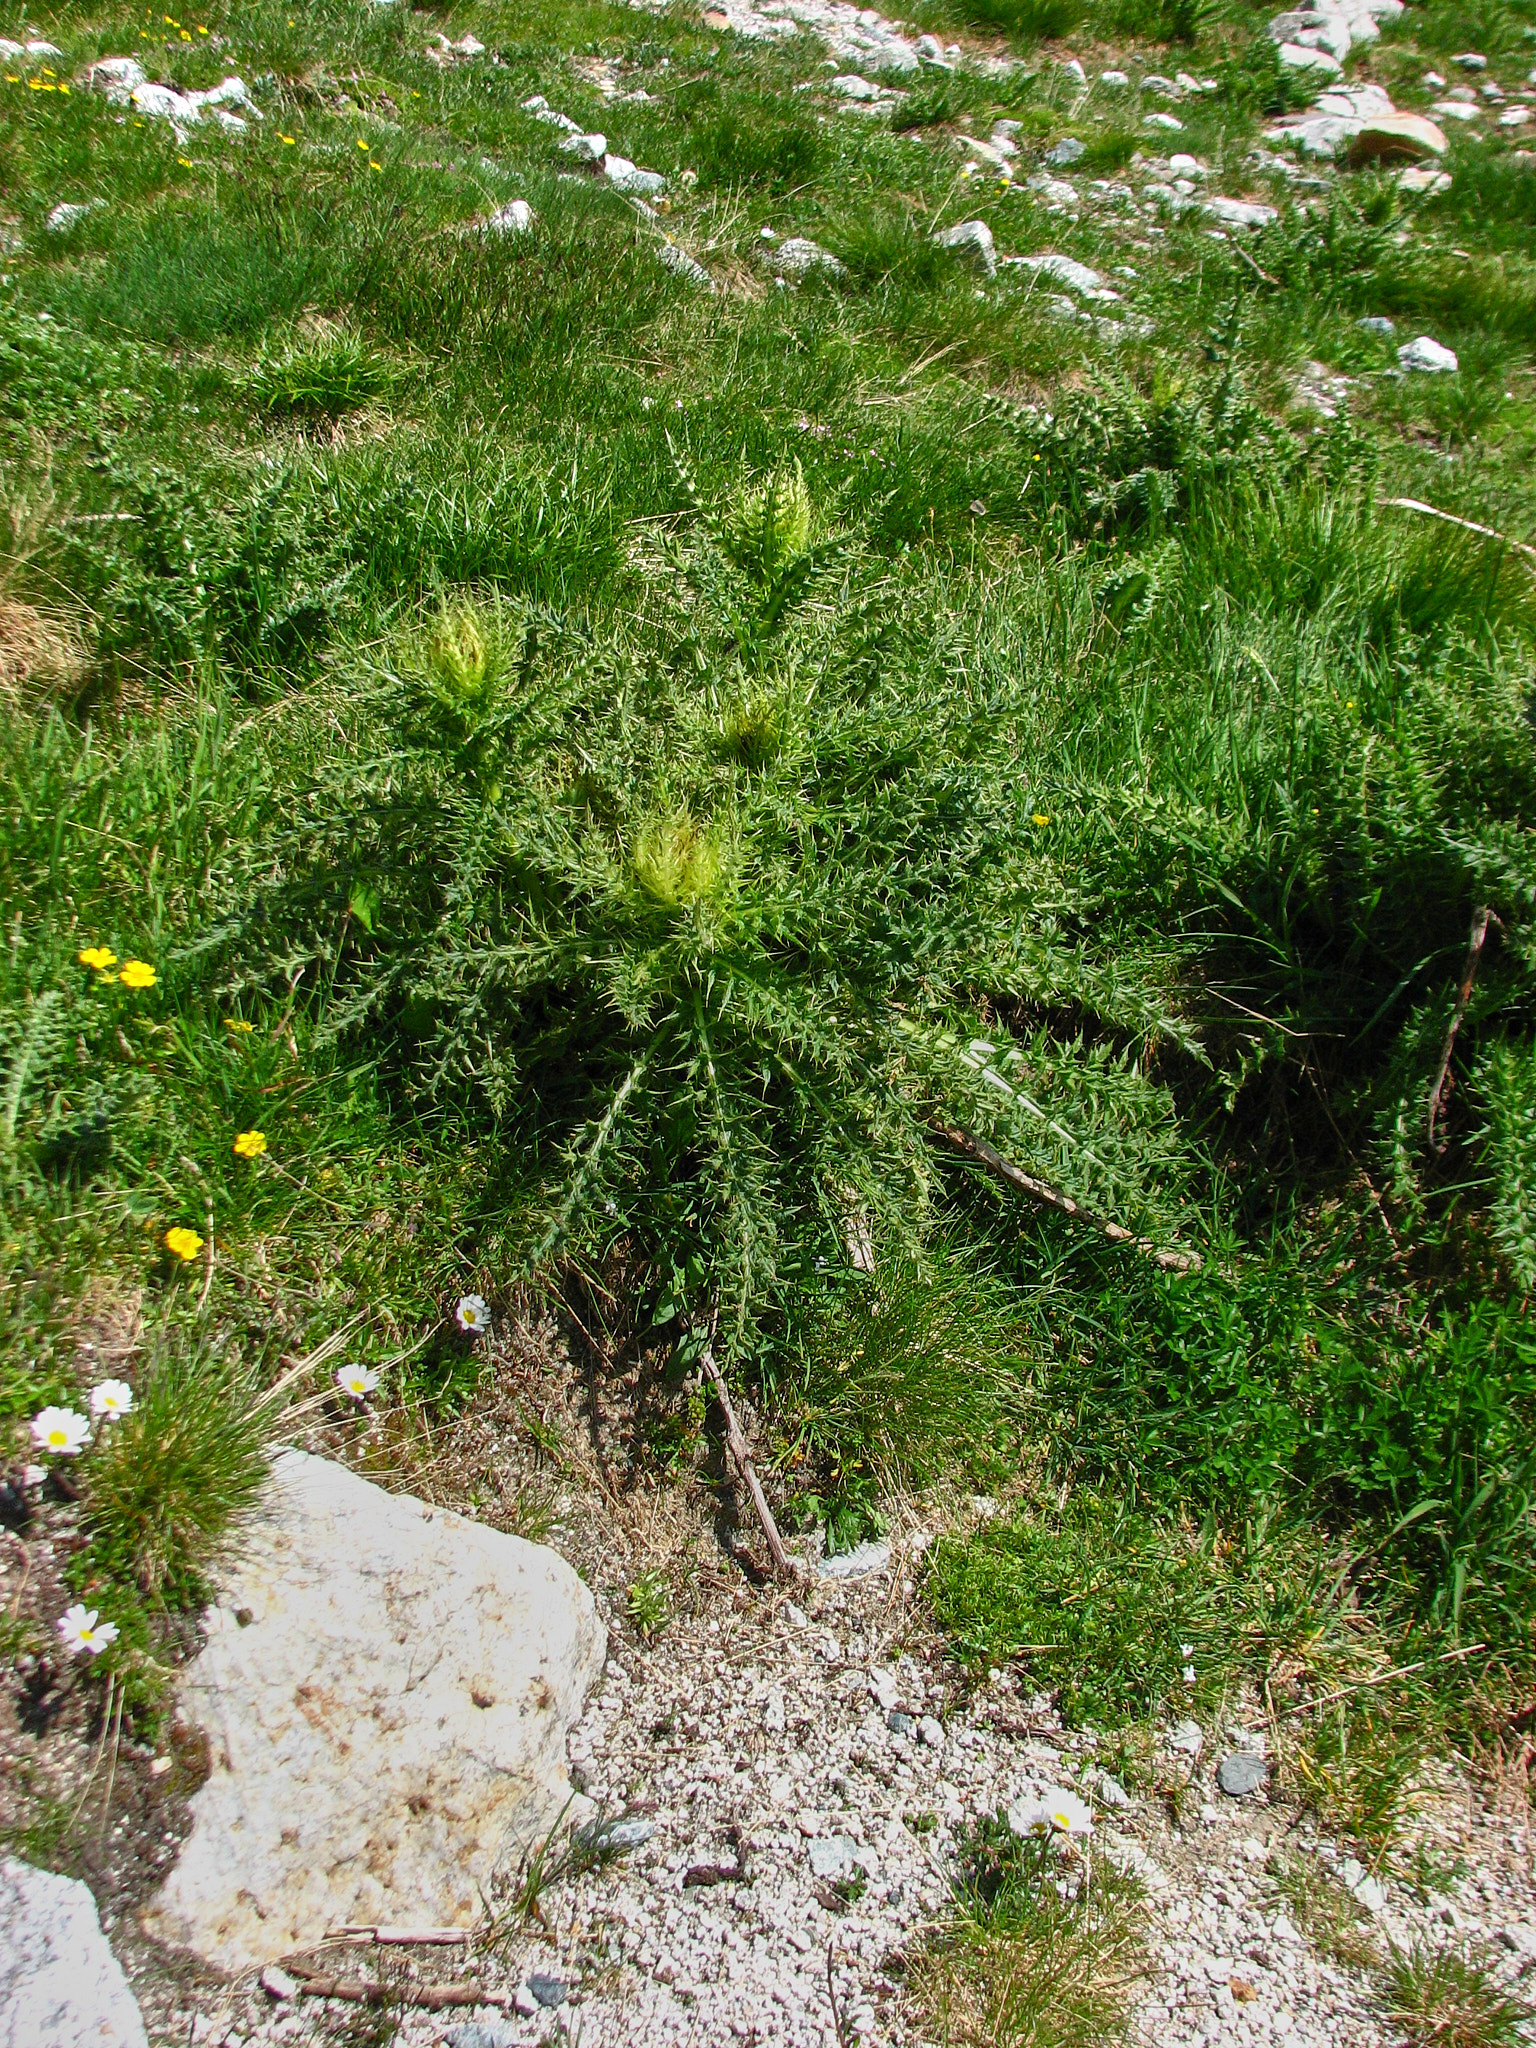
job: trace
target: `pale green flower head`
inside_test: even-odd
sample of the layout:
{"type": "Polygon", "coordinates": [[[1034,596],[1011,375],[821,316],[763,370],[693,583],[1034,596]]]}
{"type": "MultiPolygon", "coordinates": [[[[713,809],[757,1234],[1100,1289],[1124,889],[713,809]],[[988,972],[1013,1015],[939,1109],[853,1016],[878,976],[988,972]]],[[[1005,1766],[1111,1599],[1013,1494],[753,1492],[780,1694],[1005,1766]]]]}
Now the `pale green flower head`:
{"type": "Polygon", "coordinates": [[[721,900],[729,878],[728,846],[722,834],[714,828],[701,826],[684,811],[648,820],[638,831],[630,864],[635,878],[646,895],[666,910],[677,911],[721,900]]]}
{"type": "Polygon", "coordinates": [[[427,653],[434,680],[445,694],[467,706],[478,702],[485,695],[490,665],[486,636],[478,618],[472,609],[445,610],[428,642],[427,653]]]}

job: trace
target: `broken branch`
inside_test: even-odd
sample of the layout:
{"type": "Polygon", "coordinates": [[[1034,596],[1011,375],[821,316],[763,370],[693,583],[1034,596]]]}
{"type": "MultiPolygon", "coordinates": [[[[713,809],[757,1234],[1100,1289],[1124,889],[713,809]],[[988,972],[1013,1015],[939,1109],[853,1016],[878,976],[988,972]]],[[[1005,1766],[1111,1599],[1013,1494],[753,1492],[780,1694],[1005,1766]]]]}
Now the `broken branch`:
{"type": "Polygon", "coordinates": [[[1491,909],[1482,905],[1474,912],[1467,955],[1455,1006],[1428,1101],[1427,1124],[1428,1145],[1431,1152],[1443,1151],[1445,1147],[1436,1145],[1436,1125],[1442,1107],[1454,1045],[1470,999],[1489,925],[1495,920],[1491,909]]]}
{"type": "Polygon", "coordinates": [[[467,1931],[449,1928],[433,1928],[415,1929],[384,1925],[347,1925],[327,1931],[326,1940],[345,1940],[386,1945],[463,1945],[471,1939],[467,1931]]]}
{"type": "Polygon", "coordinates": [[[485,2005],[507,2008],[513,2000],[510,1993],[491,1991],[480,1985],[462,1984],[415,1986],[382,1983],[368,1979],[327,1976],[302,1972],[298,1966],[289,1966],[297,1978],[300,1995],[364,2004],[398,2003],[429,2011],[485,2005]]]}
{"type": "Polygon", "coordinates": [[[722,1374],[713,1354],[711,1345],[707,1340],[700,1353],[700,1361],[719,1401],[725,1418],[727,1449],[750,1496],[777,1572],[786,1577],[795,1575],[795,1567],[786,1550],[763,1491],[722,1374]]]}
{"type": "Polygon", "coordinates": [[[1448,512],[1422,501],[1408,497],[1395,497],[1380,501],[1387,507],[1412,511],[1454,525],[1513,548],[1536,563],[1536,547],[1502,534],[1487,526],[1448,512]]]}
{"type": "Polygon", "coordinates": [[[1149,1240],[1138,1236],[1126,1227],[1096,1214],[1063,1192],[1029,1174],[973,1133],[956,1127],[941,1126],[941,1134],[962,1151],[1038,1201],[1098,1230],[1113,1242],[1131,1245],[1165,1270],[1183,1272],[1200,1269],[1202,1262],[1199,1253],[1160,1249],[1149,1240]]]}

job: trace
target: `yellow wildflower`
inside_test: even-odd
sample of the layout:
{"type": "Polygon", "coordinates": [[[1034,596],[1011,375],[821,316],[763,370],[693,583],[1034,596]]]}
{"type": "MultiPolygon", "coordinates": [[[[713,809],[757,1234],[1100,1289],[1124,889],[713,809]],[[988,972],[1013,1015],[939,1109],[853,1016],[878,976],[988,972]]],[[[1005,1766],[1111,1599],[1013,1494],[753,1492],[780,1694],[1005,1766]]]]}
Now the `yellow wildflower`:
{"type": "Polygon", "coordinates": [[[256,1158],[267,1151],[267,1141],[264,1134],[258,1128],[239,1133],[234,1141],[233,1150],[241,1158],[256,1158]]]}
{"type": "Polygon", "coordinates": [[[370,158],[369,168],[377,173],[382,171],[382,165],[378,162],[370,158]]]}
{"type": "Polygon", "coordinates": [[[125,962],[118,977],[121,982],[132,989],[145,989],[155,985],[157,978],[156,971],[150,964],[137,960],[130,960],[125,962]]]}
{"type": "Polygon", "coordinates": [[[288,135],[280,135],[279,139],[282,144],[288,146],[296,146],[296,139],[288,135]]]}
{"type": "Polygon", "coordinates": [[[356,144],[359,149],[366,152],[370,146],[366,139],[358,138],[356,144]]]}
{"type": "Polygon", "coordinates": [[[1037,812],[1032,815],[1032,821],[1036,827],[1042,827],[1046,826],[1051,822],[1049,814],[1037,812]]]}
{"type": "Polygon", "coordinates": [[[193,168],[192,160],[182,157],[178,157],[176,160],[179,165],[186,168],[193,168]]]}
{"type": "Polygon", "coordinates": [[[117,956],[106,946],[95,946],[82,949],[77,956],[79,963],[98,972],[104,972],[117,963],[117,956]]]}
{"type": "Polygon", "coordinates": [[[233,1017],[227,1017],[223,1020],[226,1027],[238,1033],[251,1033],[254,1029],[253,1023],[233,1017]]]}
{"type": "Polygon", "coordinates": [[[186,1263],[196,1259],[204,1245],[204,1238],[192,1228],[178,1225],[166,1231],[164,1239],[167,1249],[176,1257],[186,1263]]]}

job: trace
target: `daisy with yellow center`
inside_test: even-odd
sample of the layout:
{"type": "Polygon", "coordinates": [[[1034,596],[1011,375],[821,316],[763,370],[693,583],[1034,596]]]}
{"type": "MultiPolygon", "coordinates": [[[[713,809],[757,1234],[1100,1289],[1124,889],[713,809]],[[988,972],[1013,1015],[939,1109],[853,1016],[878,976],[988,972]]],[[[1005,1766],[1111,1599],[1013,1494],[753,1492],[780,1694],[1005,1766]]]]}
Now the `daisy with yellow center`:
{"type": "Polygon", "coordinates": [[[379,1382],[379,1375],[377,1371],[359,1363],[340,1367],[335,1374],[335,1382],[338,1388],[354,1400],[361,1400],[377,1389],[379,1382]]]}
{"type": "Polygon", "coordinates": [[[233,1143],[233,1151],[242,1158],[253,1159],[268,1151],[267,1142],[264,1134],[258,1128],[239,1133],[233,1143]]]}
{"type": "Polygon", "coordinates": [[[79,963],[88,968],[103,973],[117,963],[117,956],[110,948],[103,946],[93,946],[81,950],[77,956],[79,963]]]}
{"type": "Polygon", "coordinates": [[[204,1239],[198,1232],[186,1226],[176,1226],[166,1231],[164,1238],[165,1247],[177,1258],[185,1262],[195,1260],[203,1248],[204,1239]]]}
{"type": "Polygon", "coordinates": [[[157,980],[156,970],[148,963],[137,960],[128,960],[124,964],[117,978],[130,989],[146,989],[155,985],[157,980]]]}
{"type": "Polygon", "coordinates": [[[100,1621],[98,1610],[87,1609],[83,1604],[77,1603],[69,1608],[56,1624],[58,1632],[67,1648],[74,1653],[85,1651],[99,1656],[119,1635],[117,1624],[100,1621]]]}
{"type": "Polygon", "coordinates": [[[40,1450],[63,1456],[76,1456],[89,1437],[90,1425],[86,1417],[73,1409],[55,1406],[43,1408],[31,1421],[30,1430],[34,1445],[40,1450]]]}

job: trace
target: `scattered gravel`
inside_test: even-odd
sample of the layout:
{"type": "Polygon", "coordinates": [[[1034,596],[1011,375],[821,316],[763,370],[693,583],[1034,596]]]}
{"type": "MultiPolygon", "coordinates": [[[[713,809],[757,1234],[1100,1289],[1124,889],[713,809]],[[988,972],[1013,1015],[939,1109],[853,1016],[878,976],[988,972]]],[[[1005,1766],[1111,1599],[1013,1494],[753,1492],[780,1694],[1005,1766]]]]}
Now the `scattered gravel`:
{"type": "MultiPolygon", "coordinates": [[[[926,1637],[910,1605],[921,1537],[894,1540],[889,1568],[851,1580],[807,1579],[794,1600],[720,1583],[691,1619],[668,1627],[653,1644],[618,1643],[569,1743],[573,1778],[606,1814],[608,1861],[550,1885],[540,1902],[545,1924],[524,1923],[484,1966],[484,1982],[513,2001],[507,2012],[406,2016],[399,2048],[528,2048],[548,2039],[555,1985],[579,2018],[583,2048],[747,2042],[838,2048],[828,1990],[829,1970],[847,2032],[870,2048],[914,2048],[920,2037],[902,2003],[898,1957],[944,1911],[960,1833],[975,1820],[1067,1785],[1096,1809],[1095,1853],[1136,1876],[1144,1890],[1152,1971],[1136,2010],[1143,2041],[1167,2048],[1221,2041],[1305,2048],[1385,2048],[1397,2038],[1376,2009],[1369,1977],[1311,1948],[1276,1880],[1290,1866],[1355,1908],[1377,1942],[1470,1941],[1493,1954],[1507,1984],[1536,1973],[1536,1905],[1524,1839],[1449,1776],[1433,1789],[1425,1838],[1446,1870],[1459,1852],[1473,1874],[1421,1896],[1338,1851],[1274,1782],[1253,1731],[1181,1723],[1161,1740],[1154,1792],[1133,1792],[1098,1763],[1096,1737],[1064,1730],[1045,1697],[1029,1697],[1004,1673],[969,1695],[926,1637]],[[1239,1796],[1221,1797],[1213,1755],[1254,1782],[1239,1796]]],[[[297,2039],[298,2006],[251,1989],[220,2017],[251,2048],[297,2039]]],[[[178,2039],[214,2043],[210,2020],[182,2013],[178,2039]]]]}

